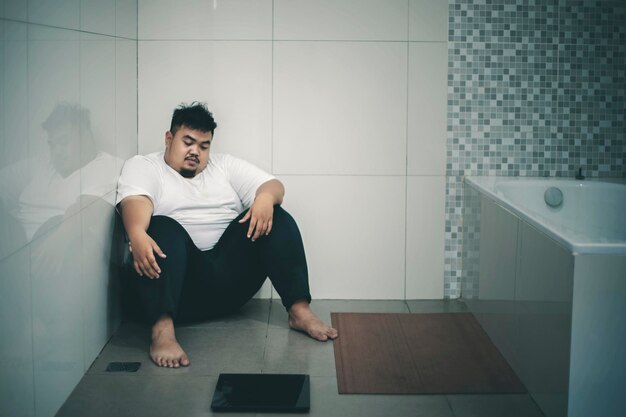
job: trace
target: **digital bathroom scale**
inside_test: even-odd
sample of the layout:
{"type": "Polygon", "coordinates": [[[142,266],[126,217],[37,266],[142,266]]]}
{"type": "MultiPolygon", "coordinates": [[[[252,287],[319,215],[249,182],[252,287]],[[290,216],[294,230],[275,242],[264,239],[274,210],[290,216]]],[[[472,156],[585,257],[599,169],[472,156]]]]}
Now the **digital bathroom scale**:
{"type": "Polygon", "coordinates": [[[300,413],[308,412],[310,408],[310,382],[309,375],[301,374],[220,374],[212,400],[211,409],[215,411],[238,412],[281,412],[300,413]]]}

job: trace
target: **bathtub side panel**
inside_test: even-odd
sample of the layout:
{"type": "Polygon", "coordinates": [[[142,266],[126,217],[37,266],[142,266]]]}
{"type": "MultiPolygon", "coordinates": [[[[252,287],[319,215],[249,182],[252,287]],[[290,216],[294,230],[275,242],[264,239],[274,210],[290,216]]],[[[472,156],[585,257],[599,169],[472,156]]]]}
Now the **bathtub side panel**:
{"type": "Polygon", "coordinates": [[[479,273],[479,299],[484,300],[513,300],[515,288],[515,271],[517,244],[518,222],[517,217],[497,205],[492,201],[486,198],[481,198],[481,211],[484,220],[481,226],[479,273]]]}
{"type": "Polygon", "coordinates": [[[573,301],[571,367],[570,378],[569,417],[580,417],[594,415],[610,417],[622,416],[626,405],[626,383],[624,379],[626,372],[626,360],[623,355],[626,344],[626,256],[612,255],[580,255],[575,257],[575,268],[573,301]]]}
{"type": "Polygon", "coordinates": [[[515,291],[516,295],[516,350],[518,362],[514,368],[537,403],[548,417],[563,417],[567,415],[569,358],[571,335],[571,302],[573,283],[574,259],[572,254],[547,236],[525,222],[521,221],[519,235],[518,268],[515,291]]]}

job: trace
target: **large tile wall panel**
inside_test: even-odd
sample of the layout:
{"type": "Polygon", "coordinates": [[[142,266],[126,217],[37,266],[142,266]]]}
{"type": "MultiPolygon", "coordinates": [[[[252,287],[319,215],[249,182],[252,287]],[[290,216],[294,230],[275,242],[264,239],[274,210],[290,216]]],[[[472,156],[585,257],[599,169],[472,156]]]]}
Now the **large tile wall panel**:
{"type": "Polygon", "coordinates": [[[139,39],[207,39],[211,40],[224,39],[255,40],[261,39],[269,41],[272,37],[272,0],[231,0],[227,1],[185,0],[139,0],[139,39]]]}
{"type": "Polygon", "coordinates": [[[33,354],[31,296],[30,266],[29,247],[27,246],[0,261],[0,327],[2,334],[0,341],[0,355],[6,363],[5,369],[0,374],[0,416],[35,416],[34,399],[33,354]]]}
{"type": "Polygon", "coordinates": [[[418,43],[410,42],[409,47],[409,71],[408,132],[408,175],[445,175],[446,171],[447,119],[447,103],[446,99],[447,85],[447,44],[430,42],[426,43],[418,43]]]}
{"type": "Polygon", "coordinates": [[[79,29],[80,17],[80,0],[28,0],[28,22],[33,23],[46,25],[68,29],[79,29]]]}
{"type": "Polygon", "coordinates": [[[122,235],[114,235],[115,210],[113,206],[115,190],[107,195],[95,200],[81,211],[80,215],[81,223],[81,241],[80,252],[81,270],[85,272],[80,275],[80,292],[82,308],[82,328],[84,357],[84,370],[87,370],[115,330],[120,321],[119,294],[119,285],[116,273],[116,260],[112,258],[121,252],[114,248],[124,244],[122,235]]]}
{"type": "Polygon", "coordinates": [[[137,136],[137,118],[138,114],[137,107],[137,42],[128,40],[116,39],[115,76],[115,127],[116,149],[115,155],[118,161],[115,171],[116,175],[119,175],[124,161],[132,156],[137,154],[138,143],[137,136]]]}
{"type": "MultiPolygon", "coordinates": [[[[28,54],[29,112],[29,128],[31,151],[31,155],[49,151],[47,147],[48,138],[41,124],[49,117],[56,106],[62,103],[78,104],[80,100],[80,47],[79,32],[34,25],[29,25],[28,30],[29,43],[28,54]]],[[[77,146],[71,150],[79,152],[79,147],[77,146]]]]}
{"type": "Polygon", "coordinates": [[[0,16],[4,18],[25,21],[27,20],[28,12],[28,2],[21,0],[4,0],[0,2],[0,16]]]}
{"type": "Polygon", "coordinates": [[[448,23],[448,2],[440,0],[409,0],[409,41],[433,41],[446,42],[448,33],[447,31],[448,23]]]}
{"type": "Polygon", "coordinates": [[[116,0],[80,0],[80,30],[94,33],[110,35],[115,35],[116,31],[116,0]]]}
{"type": "Polygon", "coordinates": [[[117,181],[117,173],[116,169],[119,164],[116,157],[116,109],[116,42],[114,38],[98,35],[82,34],[80,45],[80,70],[81,138],[80,154],[81,160],[81,196],[90,196],[82,204],[90,204],[93,199],[102,197],[106,194],[116,189],[117,181]]]}
{"type": "Polygon", "coordinates": [[[444,255],[444,237],[445,215],[444,211],[445,199],[445,176],[407,176],[406,256],[406,299],[443,299],[444,255]]]}
{"type": "Polygon", "coordinates": [[[137,0],[116,0],[116,36],[129,38],[133,39],[137,39],[138,31],[138,7],[137,0]]]}
{"type": "Polygon", "coordinates": [[[0,90],[1,102],[0,123],[0,228],[4,236],[11,236],[10,239],[0,239],[0,260],[11,254],[27,243],[27,239],[18,216],[19,198],[22,191],[30,181],[31,175],[30,164],[24,161],[29,157],[28,124],[28,108],[27,33],[25,24],[10,22],[3,22],[3,39],[0,46],[0,71],[3,75],[0,90]]]}
{"type": "Polygon", "coordinates": [[[280,174],[339,174],[404,175],[406,170],[407,64],[407,44],[381,42],[274,42],[274,172],[280,174]]]}
{"type": "Polygon", "coordinates": [[[218,125],[211,152],[226,152],[247,160],[266,170],[271,170],[271,99],[272,59],[271,42],[225,42],[195,41],[183,42],[139,41],[139,153],[142,154],[164,149],[164,136],[170,125],[172,112],[181,102],[204,101],[213,113],[218,125]],[[165,57],[179,57],[183,60],[171,59],[165,57]]]}
{"type": "Polygon", "coordinates": [[[79,32],[29,25],[28,65],[29,101],[29,146],[33,161],[31,167],[31,180],[20,196],[20,204],[28,209],[20,210],[20,219],[29,240],[43,233],[52,226],[80,208],[79,196],[81,192],[81,118],[79,110],[80,94],[80,57],[79,32]],[[45,182],[36,179],[47,178],[45,182]]]}
{"type": "Polygon", "coordinates": [[[53,416],[84,374],[82,309],[81,290],[82,263],[78,257],[81,252],[81,215],[77,214],[50,228],[30,244],[33,317],[33,340],[35,391],[35,407],[37,416],[53,416]]]}
{"type": "Polygon", "coordinates": [[[370,40],[407,41],[407,21],[408,5],[406,0],[323,0],[314,2],[306,0],[275,0],[274,5],[274,38],[278,40],[370,40]]]}
{"type": "Polygon", "coordinates": [[[405,176],[279,176],[286,189],[286,195],[283,207],[292,214],[299,226],[303,239],[308,263],[310,288],[313,298],[322,299],[404,299],[405,207],[405,176]]]}

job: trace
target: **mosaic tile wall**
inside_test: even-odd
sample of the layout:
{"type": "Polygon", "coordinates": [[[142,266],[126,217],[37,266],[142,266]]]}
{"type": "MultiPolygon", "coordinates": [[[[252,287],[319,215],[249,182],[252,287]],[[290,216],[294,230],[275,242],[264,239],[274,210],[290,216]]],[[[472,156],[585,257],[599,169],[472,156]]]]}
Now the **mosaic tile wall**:
{"type": "Polygon", "coordinates": [[[626,1],[527,0],[523,1],[500,0],[449,0],[448,67],[448,131],[446,213],[446,260],[444,286],[444,297],[472,297],[473,282],[462,282],[460,263],[462,252],[462,176],[469,175],[510,176],[557,176],[572,177],[580,166],[584,175],[592,177],[626,177],[625,161],[626,157],[626,1]]]}

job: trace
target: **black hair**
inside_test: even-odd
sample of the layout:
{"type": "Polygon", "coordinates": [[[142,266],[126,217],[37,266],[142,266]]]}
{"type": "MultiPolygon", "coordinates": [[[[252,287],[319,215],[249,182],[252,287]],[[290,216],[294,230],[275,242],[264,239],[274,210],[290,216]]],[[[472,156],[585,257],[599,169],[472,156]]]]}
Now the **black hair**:
{"type": "Polygon", "coordinates": [[[205,103],[197,102],[193,102],[189,105],[182,103],[175,109],[173,114],[170,128],[170,132],[174,135],[176,134],[177,130],[184,126],[190,129],[213,133],[217,125],[214,120],[212,113],[207,108],[205,103]]]}

